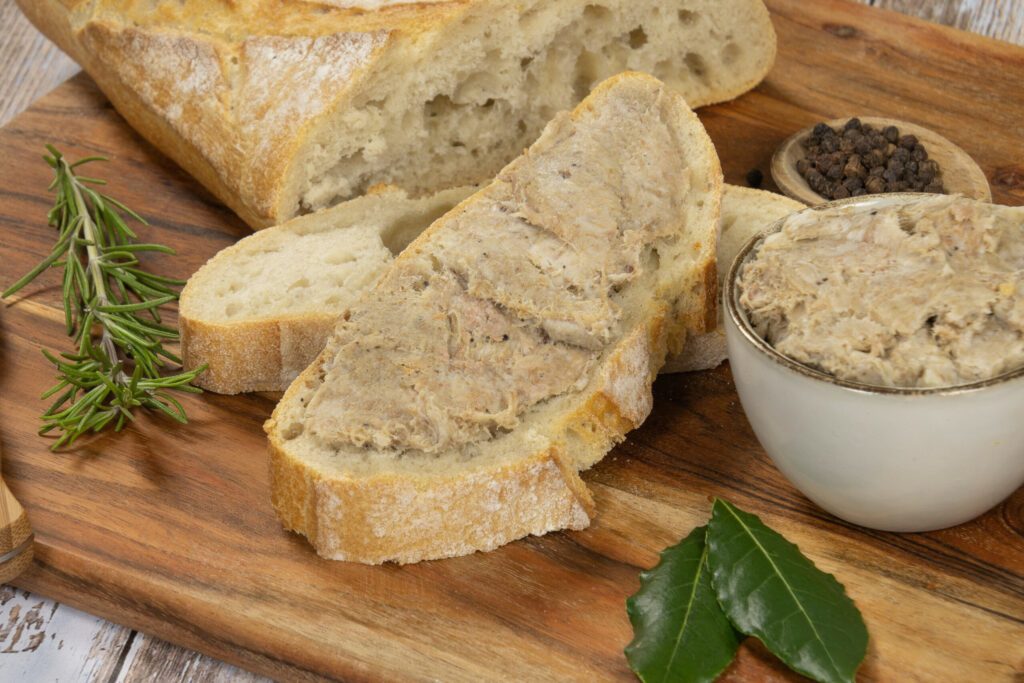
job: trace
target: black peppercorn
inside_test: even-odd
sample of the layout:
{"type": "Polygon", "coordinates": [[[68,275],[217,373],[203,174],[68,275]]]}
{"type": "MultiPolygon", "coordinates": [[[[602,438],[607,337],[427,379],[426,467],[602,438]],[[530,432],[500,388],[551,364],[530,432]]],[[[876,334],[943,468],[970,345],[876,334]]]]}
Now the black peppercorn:
{"type": "Polygon", "coordinates": [[[885,165],[885,154],[879,149],[873,149],[866,155],[865,162],[868,168],[872,168],[885,165]]]}
{"type": "Polygon", "coordinates": [[[884,180],[877,176],[871,176],[865,183],[865,189],[872,194],[876,194],[883,193],[886,188],[886,184],[884,180]]]}
{"type": "Polygon", "coordinates": [[[901,135],[897,127],[893,126],[877,129],[853,117],[836,130],[824,123],[815,124],[811,134],[802,142],[807,155],[796,163],[796,171],[806,179],[811,190],[829,199],[906,190],[916,191],[943,192],[941,171],[937,163],[929,158],[925,148],[914,135],[901,135]]]}
{"type": "Polygon", "coordinates": [[[867,172],[861,161],[860,156],[852,156],[843,169],[843,175],[846,177],[862,177],[866,176],[867,172]]]}

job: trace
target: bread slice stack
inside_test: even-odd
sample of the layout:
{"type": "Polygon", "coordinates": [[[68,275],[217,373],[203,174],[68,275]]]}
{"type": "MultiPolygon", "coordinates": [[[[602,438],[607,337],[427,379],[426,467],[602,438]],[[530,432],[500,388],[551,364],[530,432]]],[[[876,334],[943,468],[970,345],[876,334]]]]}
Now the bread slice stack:
{"type": "Polygon", "coordinates": [[[623,74],[601,84],[573,113],[557,115],[534,145],[486,186],[433,224],[395,259],[376,286],[348,307],[322,354],[293,382],[265,427],[271,444],[272,500],[286,527],[305,535],[323,557],[368,563],[411,562],[488,550],[526,535],[588,525],[594,504],[579,475],[646,418],[652,406],[651,384],[669,349],[679,350],[688,335],[705,333],[715,326],[715,248],[722,182],[718,159],[702,125],[680,96],[649,75],[623,74]]]}
{"type": "MultiPolygon", "coordinates": [[[[376,283],[395,256],[440,215],[474,192],[474,186],[450,189],[429,198],[411,199],[402,191],[390,189],[255,233],[217,254],[190,279],[181,297],[179,315],[185,368],[208,367],[195,383],[212,392],[230,394],[254,391],[284,391],[323,349],[340,314],[376,283]]],[[[780,195],[754,189],[724,185],[717,259],[720,280],[743,244],[755,233],[804,205],[780,195]]],[[[727,357],[721,321],[716,329],[688,340],[680,354],[670,354],[661,373],[713,369],[727,357]]]]}
{"type": "Polygon", "coordinates": [[[763,0],[452,0],[441,2],[393,2],[386,0],[16,0],[33,23],[85,68],[131,125],[257,229],[358,196],[381,184],[395,185],[415,196],[488,180],[535,138],[553,114],[574,106],[599,82],[628,68],[653,73],[695,107],[733,98],[755,86],[769,70],[775,57],[775,35],[763,0]]]}

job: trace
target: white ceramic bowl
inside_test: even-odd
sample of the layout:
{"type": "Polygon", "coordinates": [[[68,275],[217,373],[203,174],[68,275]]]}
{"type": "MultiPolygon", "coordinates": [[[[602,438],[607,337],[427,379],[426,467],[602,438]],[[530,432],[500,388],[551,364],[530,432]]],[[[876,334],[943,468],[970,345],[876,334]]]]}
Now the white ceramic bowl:
{"type": "MultiPolygon", "coordinates": [[[[993,379],[953,388],[905,389],[873,386],[844,381],[783,356],[757,335],[738,302],[740,266],[755,253],[765,235],[781,229],[782,220],[745,245],[730,268],[724,291],[725,324],[730,364],[742,405],[761,444],[785,476],[812,501],[842,519],[871,528],[904,532],[928,531],[969,521],[997,505],[1024,483],[1024,368],[993,379]]],[[[896,194],[835,201],[806,211],[818,211],[842,205],[856,211],[923,196],[896,194]]]]}

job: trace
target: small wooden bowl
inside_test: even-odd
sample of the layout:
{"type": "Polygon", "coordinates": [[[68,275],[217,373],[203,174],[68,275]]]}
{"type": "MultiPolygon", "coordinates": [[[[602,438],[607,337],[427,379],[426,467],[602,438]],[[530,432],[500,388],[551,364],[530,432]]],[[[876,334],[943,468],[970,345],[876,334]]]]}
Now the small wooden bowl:
{"type": "MultiPolygon", "coordinates": [[[[988,202],[992,201],[991,189],[984,173],[974,160],[962,149],[937,133],[917,125],[899,120],[877,117],[859,117],[862,123],[870,125],[879,130],[890,125],[898,127],[901,136],[909,134],[916,136],[925,147],[930,158],[938,162],[946,192],[950,194],[961,194],[967,197],[988,202]]],[[[825,203],[828,199],[811,190],[806,181],[796,170],[796,162],[807,155],[801,143],[812,133],[812,128],[805,128],[786,140],[774,154],[771,165],[771,174],[779,189],[788,196],[811,206],[816,206],[825,203]]],[[[841,129],[852,116],[824,122],[835,129],[841,129]]]]}

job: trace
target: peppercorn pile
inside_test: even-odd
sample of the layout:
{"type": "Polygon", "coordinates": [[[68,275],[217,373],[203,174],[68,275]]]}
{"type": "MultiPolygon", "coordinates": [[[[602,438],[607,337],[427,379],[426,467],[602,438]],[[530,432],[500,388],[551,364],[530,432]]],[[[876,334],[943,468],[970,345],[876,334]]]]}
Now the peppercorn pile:
{"type": "Polygon", "coordinates": [[[889,126],[879,130],[853,117],[839,131],[824,123],[817,124],[809,137],[802,142],[807,156],[797,162],[796,169],[806,180],[812,190],[828,199],[839,199],[855,196],[893,192],[914,192],[945,193],[941,172],[938,163],[928,158],[928,152],[914,135],[901,135],[898,127],[889,126]]]}

